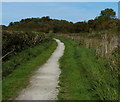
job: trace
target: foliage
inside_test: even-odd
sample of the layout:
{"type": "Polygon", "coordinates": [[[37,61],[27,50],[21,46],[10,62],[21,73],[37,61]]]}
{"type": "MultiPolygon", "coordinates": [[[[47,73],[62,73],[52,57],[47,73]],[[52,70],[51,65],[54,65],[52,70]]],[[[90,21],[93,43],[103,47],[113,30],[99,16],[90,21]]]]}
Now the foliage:
{"type": "Polygon", "coordinates": [[[7,59],[9,57],[28,48],[30,48],[39,44],[41,44],[41,43],[51,39],[49,36],[50,35],[46,35],[42,33],[35,32],[31,31],[33,32],[28,32],[18,31],[20,32],[16,31],[9,31],[3,30],[2,33],[3,46],[2,48],[3,56],[10,52],[11,51],[13,51],[13,53],[3,59],[3,61],[7,59]]]}
{"type": "Polygon", "coordinates": [[[104,10],[102,10],[100,15],[102,16],[106,16],[110,18],[111,18],[115,17],[116,13],[113,9],[108,9],[108,8],[104,10]]]}
{"type": "Polygon", "coordinates": [[[68,34],[59,34],[59,36],[61,36],[65,38],[69,38],[75,41],[76,42],[80,45],[82,45],[86,47],[87,48],[94,49],[95,52],[98,57],[106,58],[108,61],[110,65],[109,69],[113,71],[111,72],[117,75],[119,72],[118,68],[119,64],[117,63],[119,63],[118,58],[118,53],[120,48],[119,47],[119,41],[118,43],[119,39],[118,34],[119,33],[113,32],[110,30],[105,30],[107,31],[96,32],[88,33],[68,34]]]}
{"type": "Polygon", "coordinates": [[[20,91],[28,85],[29,85],[29,79],[33,73],[33,71],[34,71],[40,66],[44,64],[51,55],[56,48],[57,47],[57,43],[55,41],[51,40],[52,41],[45,42],[40,45],[35,46],[37,47],[31,48],[29,49],[21,52],[16,56],[12,57],[9,61],[10,62],[5,63],[4,67],[8,73],[8,69],[9,71],[13,70],[13,72],[9,75],[3,79],[2,84],[3,84],[2,91],[2,97],[3,101],[14,100],[17,95],[18,97],[19,91],[20,91]],[[20,64],[16,66],[15,65],[15,64],[20,64]],[[14,69],[12,68],[13,66],[14,68],[14,69]]]}
{"type": "Polygon", "coordinates": [[[65,52],[63,57],[61,58],[60,62],[61,68],[60,83],[59,82],[60,88],[60,92],[58,96],[59,99],[62,100],[112,100],[118,100],[118,79],[117,75],[115,76],[114,77],[109,67],[110,67],[107,60],[105,59],[98,58],[93,51],[89,49],[84,47],[85,46],[80,46],[73,41],[64,38],[60,38],[64,43],[66,46],[65,52]]]}
{"type": "Polygon", "coordinates": [[[48,43],[49,45],[49,41],[46,41],[46,42],[41,45],[43,46],[39,45],[38,45],[32,48],[29,48],[19,53],[15,56],[10,57],[10,59],[6,61],[3,62],[2,67],[3,65],[2,74],[3,78],[9,75],[10,74],[19,66],[36,57],[38,57],[36,56],[40,54],[42,50],[45,50],[49,47],[45,45],[48,43]]]}
{"type": "Polygon", "coordinates": [[[116,29],[118,28],[120,24],[120,20],[119,20],[116,18],[115,17],[116,14],[114,10],[112,9],[106,9],[101,11],[100,16],[96,17],[94,20],[90,20],[86,22],[87,21],[81,22],[77,22],[75,23],[64,20],[51,19],[49,16],[44,17],[40,18],[31,18],[23,19],[19,22],[11,22],[8,27],[3,27],[3,29],[11,30],[22,31],[20,30],[25,31],[29,31],[31,29],[32,31],[48,33],[51,31],[54,33],[73,33],[88,32],[104,30],[108,29],[109,31],[110,29],[116,31],[114,30],[118,31],[120,29],[116,29]]]}

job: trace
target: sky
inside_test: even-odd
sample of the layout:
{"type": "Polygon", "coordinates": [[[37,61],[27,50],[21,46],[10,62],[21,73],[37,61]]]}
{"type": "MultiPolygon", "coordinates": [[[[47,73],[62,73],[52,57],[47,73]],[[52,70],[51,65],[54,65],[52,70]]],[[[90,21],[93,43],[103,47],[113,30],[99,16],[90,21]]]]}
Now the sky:
{"type": "Polygon", "coordinates": [[[97,16],[99,16],[101,10],[103,10],[107,8],[111,8],[115,10],[117,14],[118,10],[118,3],[116,2],[3,2],[2,5],[2,23],[3,25],[7,25],[11,22],[20,21],[22,19],[34,17],[37,17],[50,16],[50,18],[57,19],[61,19],[71,21],[71,22],[86,21],[90,19],[94,19],[97,16]]]}
{"type": "Polygon", "coordinates": [[[120,0],[0,0],[3,2],[116,2],[120,1],[120,0]]]}

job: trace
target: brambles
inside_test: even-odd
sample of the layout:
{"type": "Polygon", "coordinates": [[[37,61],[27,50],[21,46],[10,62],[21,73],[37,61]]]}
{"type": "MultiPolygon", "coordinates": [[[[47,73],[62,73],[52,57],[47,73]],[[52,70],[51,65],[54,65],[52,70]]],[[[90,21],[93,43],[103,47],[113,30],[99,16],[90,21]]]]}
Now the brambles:
{"type": "Polygon", "coordinates": [[[3,56],[3,58],[4,56],[3,61],[6,60],[11,56],[28,48],[30,48],[42,43],[43,42],[50,40],[51,38],[48,33],[46,36],[44,33],[32,32],[28,32],[18,31],[20,32],[16,31],[9,31],[3,30],[2,34],[3,40],[3,49],[2,47],[3,56]],[[6,55],[7,53],[7,57],[6,55]]]}
{"type": "Polygon", "coordinates": [[[39,45],[34,46],[36,47],[29,48],[18,53],[16,54],[18,55],[12,56],[8,59],[10,60],[7,60],[2,63],[3,68],[2,71],[2,75],[4,79],[6,77],[10,74],[20,66],[35,58],[46,50],[49,49],[50,44],[51,46],[53,42],[52,40],[49,41],[47,41],[39,45]],[[47,45],[48,43],[49,45],[49,46],[47,45]]]}
{"type": "Polygon", "coordinates": [[[42,45],[40,44],[44,45],[45,41],[46,43],[48,42],[52,39],[50,35],[48,33],[47,35],[43,33],[33,32],[13,31],[5,31],[4,29],[3,34],[3,49],[2,47],[3,53],[3,74],[2,72],[3,77],[9,76],[8,75],[11,73],[19,66],[24,63],[25,63],[33,58],[34,58],[38,55],[39,55],[41,49],[46,49],[47,46],[45,44],[45,47],[37,48],[38,46],[36,45],[42,45]],[[34,48],[33,50],[31,49],[34,48]]]}

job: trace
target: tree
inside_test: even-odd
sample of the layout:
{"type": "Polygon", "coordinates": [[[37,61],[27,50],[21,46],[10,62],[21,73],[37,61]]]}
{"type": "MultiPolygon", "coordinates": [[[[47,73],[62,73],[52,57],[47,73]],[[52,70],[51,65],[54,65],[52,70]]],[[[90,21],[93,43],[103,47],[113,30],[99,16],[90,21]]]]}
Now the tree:
{"type": "Polygon", "coordinates": [[[88,32],[89,31],[88,24],[87,22],[76,22],[78,23],[74,23],[74,27],[75,33],[84,32],[88,32]]]}
{"type": "Polygon", "coordinates": [[[50,17],[49,16],[46,16],[41,18],[43,21],[50,21],[50,17]]]}
{"type": "Polygon", "coordinates": [[[106,9],[101,11],[100,15],[105,17],[114,18],[115,18],[116,14],[116,12],[112,9],[107,9],[109,8],[106,9]]]}
{"type": "Polygon", "coordinates": [[[11,26],[15,23],[11,22],[10,21],[9,26],[11,26]]]}

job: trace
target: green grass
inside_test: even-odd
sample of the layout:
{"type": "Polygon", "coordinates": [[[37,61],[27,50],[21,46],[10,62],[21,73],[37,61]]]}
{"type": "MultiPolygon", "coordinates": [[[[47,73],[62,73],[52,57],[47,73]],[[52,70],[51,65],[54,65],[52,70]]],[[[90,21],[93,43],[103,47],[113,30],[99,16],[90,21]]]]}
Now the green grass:
{"type": "Polygon", "coordinates": [[[49,47],[52,42],[50,41],[46,41],[48,42],[44,42],[40,44],[39,45],[34,47],[35,48],[30,48],[21,52],[22,53],[19,53],[15,56],[13,56],[8,60],[2,63],[3,68],[2,73],[3,78],[7,76],[13,72],[16,68],[22,64],[23,64],[32,59],[36,57],[45,50],[49,48],[49,47]]]}
{"type": "MultiPolygon", "coordinates": [[[[20,65],[16,67],[16,69],[9,75],[3,79],[3,85],[2,90],[3,88],[2,92],[3,96],[2,97],[3,100],[11,100],[15,99],[15,98],[18,94],[20,90],[26,87],[29,83],[29,79],[33,72],[41,65],[45,63],[47,59],[51,56],[52,53],[55,49],[57,45],[58,44],[54,41],[48,41],[50,42],[46,42],[34,48],[32,48],[28,50],[27,49],[27,54],[26,51],[21,52],[17,57],[16,55],[17,60],[22,59],[23,59],[23,60],[20,65]],[[26,61],[26,59],[25,59],[25,63],[23,57],[24,58],[27,58],[25,57],[29,58],[28,55],[29,57],[28,51],[29,53],[33,53],[36,55],[33,57],[31,57],[29,61],[26,61]],[[23,62],[24,62],[23,65],[22,62],[23,62]]],[[[12,59],[14,59],[13,57],[12,59]]]]}
{"type": "Polygon", "coordinates": [[[58,97],[61,100],[117,100],[118,98],[118,81],[117,76],[115,77],[112,76],[112,72],[108,69],[110,69],[107,63],[107,60],[99,58],[96,56],[93,50],[86,48],[83,46],[79,46],[78,44],[71,40],[63,38],[58,38],[64,43],[66,47],[65,50],[64,55],[60,60],[61,73],[60,78],[60,84],[59,82],[60,87],[60,91],[58,97]]]}

